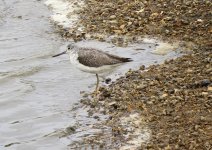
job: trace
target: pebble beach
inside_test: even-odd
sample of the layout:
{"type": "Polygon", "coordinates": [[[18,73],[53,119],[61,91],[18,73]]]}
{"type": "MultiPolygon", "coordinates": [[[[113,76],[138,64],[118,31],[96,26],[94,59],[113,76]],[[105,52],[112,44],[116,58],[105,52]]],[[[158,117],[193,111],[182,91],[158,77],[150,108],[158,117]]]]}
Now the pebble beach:
{"type": "Polygon", "coordinates": [[[141,66],[139,70],[129,70],[125,75],[109,85],[101,87],[98,99],[99,103],[95,103],[91,97],[86,97],[81,100],[82,105],[89,107],[91,114],[96,112],[105,114],[109,116],[107,120],[100,123],[100,126],[106,126],[111,128],[110,138],[112,138],[112,142],[108,142],[108,135],[104,134],[99,135],[84,141],[86,143],[98,145],[102,149],[162,149],[170,150],[177,149],[195,150],[194,149],[210,150],[212,146],[211,134],[212,88],[212,57],[211,48],[212,39],[211,12],[212,2],[208,0],[204,1],[199,0],[195,1],[189,0],[185,1],[175,0],[171,1],[165,0],[156,1],[152,0],[147,1],[143,0],[120,0],[116,1],[110,0],[85,0],[81,6],[78,2],[74,2],[74,7],[79,7],[69,15],[77,14],[79,19],[73,27],[69,29],[58,26],[58,31],[63,37],[77,41],[84,39],[96,39],[104,42],[109,36],[113,36],[112,43],[125,46],[129,43],[138,41],[144,37],[153,37],[171,43],[178,43],[184,49],[183,56],[175,59],[168,60],[160,65],[153,65],[149,67],[141,66]],[[145,140],[139,136],[141,130],[146,130],[150,131],[145,140]],[[128,118],[128,124],[123,122],[123,118],[128,118]],[[148,129],[144,128],[148,125],[148,129]]]}

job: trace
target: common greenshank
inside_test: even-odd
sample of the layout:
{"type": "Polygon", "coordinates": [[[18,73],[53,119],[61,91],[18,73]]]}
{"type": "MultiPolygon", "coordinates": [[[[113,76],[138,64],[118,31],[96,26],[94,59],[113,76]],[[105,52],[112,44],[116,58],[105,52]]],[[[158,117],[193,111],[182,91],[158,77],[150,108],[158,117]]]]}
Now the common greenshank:
{"type": "Polygon", "coordinates": [[[85,72],[96,74],[97,82],[95,91],[96,95],[97,95],[99,88],[99,78],[98,74],[108,71],[117,66],[123,63],[129,62],[133,60],[131,58],[127,58],[121,57],[104,52],[97,49],[92,48],[88,48],[78,47],[77,45],[73,44],[69,44],[67,47],[66,51],[63,52],[53,56],[51,57],[56,57],[61,55],[64,54],[68,53],[70,57],[70,62],[79,69],[85,72]]]}

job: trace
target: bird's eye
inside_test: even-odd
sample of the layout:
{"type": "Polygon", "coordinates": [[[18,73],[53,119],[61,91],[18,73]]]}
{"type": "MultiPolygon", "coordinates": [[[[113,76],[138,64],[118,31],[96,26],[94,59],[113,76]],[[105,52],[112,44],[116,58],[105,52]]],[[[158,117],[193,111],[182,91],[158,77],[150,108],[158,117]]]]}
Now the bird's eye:
{"type": "Polygon", "coordinates": [[[68,50],[70,50],[70,47],[68,47],[68,50]]]}

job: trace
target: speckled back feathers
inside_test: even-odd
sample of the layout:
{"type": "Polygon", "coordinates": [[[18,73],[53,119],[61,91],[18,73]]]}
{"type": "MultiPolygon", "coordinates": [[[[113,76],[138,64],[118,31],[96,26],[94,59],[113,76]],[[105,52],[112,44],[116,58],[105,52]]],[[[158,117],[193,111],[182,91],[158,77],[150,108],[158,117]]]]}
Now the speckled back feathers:
{"type": "Polygon", "coordinates": [[[86,66],[91,67],[99,67],[107,65],[113,65],[121,63],[133,61],[129,58],[126,58],[117,56],[115,55],[109,54],[99,50],[90,48],[78,48],[77,51],[78,55],[78,59],[80,63],[86,66]]]}

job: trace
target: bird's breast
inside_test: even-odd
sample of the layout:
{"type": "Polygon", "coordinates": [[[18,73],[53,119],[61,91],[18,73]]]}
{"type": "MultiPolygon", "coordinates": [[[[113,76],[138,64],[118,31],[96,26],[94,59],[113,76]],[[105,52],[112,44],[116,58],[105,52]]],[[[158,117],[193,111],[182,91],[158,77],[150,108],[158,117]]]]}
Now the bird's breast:
{"type": "Polygon", "coordinates": [[[75,65],[79,63],[78,59],[78,55],[74,53],[70,54],[70,60],[71,64],[74,64],[75,65]]]}

